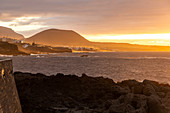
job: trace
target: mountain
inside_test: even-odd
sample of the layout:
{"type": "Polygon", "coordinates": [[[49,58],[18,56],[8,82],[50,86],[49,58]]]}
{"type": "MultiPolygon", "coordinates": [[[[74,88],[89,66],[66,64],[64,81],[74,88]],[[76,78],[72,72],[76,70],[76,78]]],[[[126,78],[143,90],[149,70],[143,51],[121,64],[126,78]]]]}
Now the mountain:
{"type": "Polygon", "coordinates": [[[37,44],[40,44],[54,46],[88,46],[92,43],[77,33],[71,30],[63,30],[53,29],[49,29],[44,31],[43,31],[29,38],[25,39],[25,42],[29,43],[33,43],[33,42],[37,44]]]}
{"type": "Polygon", "coordinates": [[[0,38],[8,38],[15,39],[19,40],[24,39],[24,36],[13,31],[12,29],[5,27],[0,26],[0,38]]]}

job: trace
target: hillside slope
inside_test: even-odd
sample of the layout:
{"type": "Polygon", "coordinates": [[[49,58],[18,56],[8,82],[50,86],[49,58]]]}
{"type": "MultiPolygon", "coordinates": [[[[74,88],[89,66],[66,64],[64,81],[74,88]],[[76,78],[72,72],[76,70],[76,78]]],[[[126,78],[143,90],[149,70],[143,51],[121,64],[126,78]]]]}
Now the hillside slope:
{"type": "Polygon", "coordinates": [[[9,28],[0,26],[0,38],[9,38],[19,40],[24,39],[24,36],[20,34],[16,33],[16,32],[9,28]]]}

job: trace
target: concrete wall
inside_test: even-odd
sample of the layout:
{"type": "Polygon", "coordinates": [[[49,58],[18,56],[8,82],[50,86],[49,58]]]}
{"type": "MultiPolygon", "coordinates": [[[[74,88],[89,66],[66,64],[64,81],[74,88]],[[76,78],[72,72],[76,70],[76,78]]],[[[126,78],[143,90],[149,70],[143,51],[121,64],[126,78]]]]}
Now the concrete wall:
{"type": "Polygon", "coordinates": [[[0,60],[0,113],[22,113],[21,108],[20,102],[19,100],[17,91],[16,86],[13,75],[13,70],[12,61],[10,60],[0,60]]]}

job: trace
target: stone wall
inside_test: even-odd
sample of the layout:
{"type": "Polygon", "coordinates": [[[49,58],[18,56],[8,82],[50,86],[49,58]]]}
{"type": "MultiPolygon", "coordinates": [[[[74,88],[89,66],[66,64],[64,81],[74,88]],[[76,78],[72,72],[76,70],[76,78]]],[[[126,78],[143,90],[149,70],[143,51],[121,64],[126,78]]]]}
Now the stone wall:
{"type": "Polygon", "coordinates": [[[15,81],[13,75],[13,71],[12,60],[0,60],[0,113],[22,113],[21,107],[19,99],[18,94],[16,87],[15,81]]]}

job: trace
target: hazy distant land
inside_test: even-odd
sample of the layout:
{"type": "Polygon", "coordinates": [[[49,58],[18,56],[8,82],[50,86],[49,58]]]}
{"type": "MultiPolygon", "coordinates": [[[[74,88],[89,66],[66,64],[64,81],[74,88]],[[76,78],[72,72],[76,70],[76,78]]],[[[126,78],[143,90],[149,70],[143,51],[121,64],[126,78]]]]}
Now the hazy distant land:
{"type": "Polygon", "coordinates": [[[99,52],[106,51],[170,51],[170,47],[168,46],[153,46],[139,45],[124,43],[113,43],[91,42],[86,39],[82,36],[74,31],[70,30],[49,29],[36,34],[33,36],[28,38],[24,38],[23,35],[19,34],[15,32],[11,29],[3,27],[0,27],[0,35],[1,41],[0,54],[4,54],[6,55],[7,53],[3,52],[6,49],[8,51],[8,54],[15,55],[24,54],[46,54],[50,53],[69,52],[92,52],[101,51],[99,52]],[[9,52],[9,51],[13,51],[12,49],[3,47],[2,43],[4,43],[4,41],[7,45],[9,42],[9,47],[11,44],[17,46],[16,50],[19,52],[9,52]]]}
{"type": "Polygon", "coordinates": [[[39,44],[47,45],[52,46],[59,46],[76,47],[81,47],[94,48],[98,50],[99,51],[170,51],[170,47],[168,46],[153,46],[139,45],[124,43],[111,43],[91,42],[86,39],[82,36],[75,32],[71,30],[62,30],[54,29],[50,29],[41,32],[27,39],[25,39],[25,41],[31,43],[31,42],[35,42],[39,44]]]}

